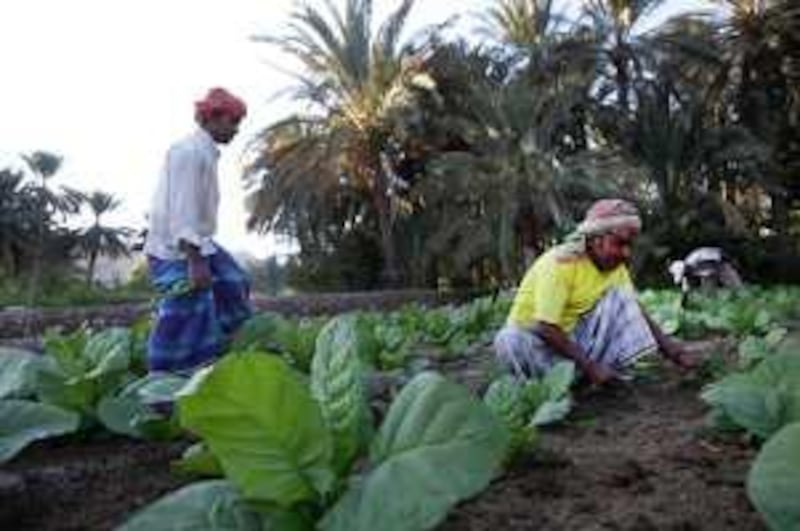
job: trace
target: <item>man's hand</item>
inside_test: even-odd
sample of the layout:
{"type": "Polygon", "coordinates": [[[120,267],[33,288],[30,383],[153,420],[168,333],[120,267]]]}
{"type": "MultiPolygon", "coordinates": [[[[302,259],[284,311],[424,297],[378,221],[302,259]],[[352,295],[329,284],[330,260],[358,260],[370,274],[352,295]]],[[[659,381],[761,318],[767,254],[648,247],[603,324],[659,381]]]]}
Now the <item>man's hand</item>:
{"type": "Polygon", "coordinates": [[[207,258],[198,255],[188,258],[188,272],[189,280],[193,290],[202,290],[211,286],[212,281],[211,274],[207,258]]]}
{"type": "Polygon", "coordinates": [[[698,359],[687,351],[682,344],[671,339],[667,344],[662,347],[663,352],[665,357],[669,359],[679,367],[685,369],[694,369],[699,367],[700,363],[698,359]]]}
{"type": "Polygon", "coordinates": [[[618,377],[614,370],[604,365],[590,361],[584,365],[583,369],[586,375],[592,384],[599,385],[605,384],[618,377]]]}
{"type": "Polygon", "coordinates": [[[534,328],[534,332],[540,336],[544,341],[558,353],[574,362],[586,376],[593,385],[602,385],[618,377],[616,372],[609,367],[596,363],[589,359],[586,354],[579,345],[575,342],[559,327],[553,324],[542,322],[537,322],[534,328]]]}
{"type": "Polygon", "coordinates": [[[649,316],[644,307],[640,305],[641,310],[652,332],[660,350],[665,358],[669,359],[682,369],[693,369],[700,366],[700,362],[686,350],[680,342],[676,341],[665,334],[653,319],[649,316]]]}
{"type": "Polygon", "coordinates": [[[199,247],[190,243],[185,240],[179,240],[179,249],[186,255],[189,281],[192,290],[202,290],[211,286],[212,280],[209,266],[208,259],[201,254],[199,247]]]}

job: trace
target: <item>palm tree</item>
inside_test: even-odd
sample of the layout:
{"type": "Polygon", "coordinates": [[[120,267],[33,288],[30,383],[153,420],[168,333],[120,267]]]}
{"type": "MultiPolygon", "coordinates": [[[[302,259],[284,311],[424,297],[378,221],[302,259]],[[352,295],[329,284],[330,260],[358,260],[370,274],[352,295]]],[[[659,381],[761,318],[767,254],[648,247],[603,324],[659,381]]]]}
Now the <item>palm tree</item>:
{"type": "Polygon", "coordinates": [[[487,33],[501,42],[523,49],[530,49],[542,45],[551,38],[553,31],[559,20],[552,12],[553,0],[497,0],[493,6],[488,8],[484,16],[487,33]]]}
{"type": "Polygon", "coordinates": [[[700,89],[692,91],[686,87],[681,90],[667,72],[656,71],[650,80],[638,82],[636,89],[636,109],[629,120],[609,120],[603,128],[607,138],[622,146],[631,164],[642,168],[645,186],[640,189],[638,198],[651,218],[656,221],[642,237],[641,246],[647,250],[638,256],[652,268],[670,256],[680,256],[695,246],[713,244],[725,246],[753,233],[747,225],[743,211],[736,206],[738,191],[747,189],[758,177],[767,153],[764,145],[755,138],[747,128],[733,124],[720,124],[716,122],[700,89]]]}
{"type": "Polygon", "coordinates": [[[579,195],[587,189],[582,179],[574,180],[559,152],[566,140],[561,125],[569,121],[573,104],[569,90],[559,94],[555,87],[527,74],[507,67],[515,58],[499,63],[493,54],[470,47],[463,42],[437,46],[424,63],[433,83],[430,87],[417,87],[414,93],[417,104],[412,108],[425,117],[418,123],[410,119],[405,124],[417,125],[408,131],[399,130],[398,136],[405,143],[424,143],[425,172],[414,181],[407,195],[415,210],[409,224],[416,241],[408,242],[406,254],[416,259],[416,278],[430,278],[429,269],[444,269],[443,276],[473,277],[476,270],[490,271],[494,282],[515,282],[524,262],[525,247],[541,247],[550,228],[567,228],[573,216],[570,205],[573,190],[579,195]],[[524,222],[538,226],[527,232],[524,222]]]}
{"type": "Polygon", "coordinates": [[[343,13],[326,1],[327,13],[309,5],[303,5],[293,14],[290,35],[281,38],[261,37],[256,39],[275,44],[302,63],[303,72],[297,76],[299,83],[295,96],[308,104],[308,112],[291,116],[264,129],[252,146],[257,155],[247,174],[253,189],[249,202],[252,228],[269,231],[286,211],[287,204],[318,205],[337,200],[343,193],[351,199],[362,202],[377,222],[377,237],[383,253],[385,278],[388,283],[397,283],[399,272],[394,236],[393,184],[385,170],[384,159],[391,134],[387,121],[394,107],[402,104],[406,79],[416,70],[414,60],[404,61],[399,46],[399,37],[414,0],[403,0],[397,10],[391,14],[376,33],[372,33],[372,0],[347,0],[343,13]]]}
{"type": "Polygon", "coordinates": [[[718,123],[745,126],[771,152],[763,163],[760,182],[772,199],[773,228],[780,234],[788,233],[790,201],[800,166],[800,149],[795,140],[800,134],[800,92],[797,88],[800,55],[797,51],[798,40],[796,31],[800,26],[800,9],[783,0],[721,0],[724,16],[713,19],[690,16],[681,17],[671,23],[671,30],[659,38],[668,44],[678,67],[696,85],[706,87],[708,100],[713,104],[712,111],[718,123]]]}
{"type": "Polygon", "coordinates": [[[555,134],[563,141],[559,149],[561,154],[574,153],[585,150],[588,146],[587,129],[587,112],[594,78],[595,57],[593,49],[587,47],[587,32],[563,15],[555,12],[553,0],[496,0],[483,16],[489,36],[502,44],[501,55],[508,55],[507,49],[511,49],[509,70],[524,73],[539,99],[547,99],[550,106],[557,107],[562,120],[557,126],[555,134]]]}
{"type": "Polygon", "coordinates": [[[32,211],[35,218],[32,266],[26,303],[30,305],[34,303],[41,278],[43,264],[46,251],[54,255],[55,260],[47,265],[60,265],[66,262],[73,242],[72,232],[58,224],[59,220],[64,221],[68,215],[78,213],[82,197],[79,192],[62,186],[59,191],[54,191],[49,185],[49,181],[61,168],[62,158],[54,154],[42,151],[37,151],[21,157],[34,181],[26,186],[31,198],[32,211]]]}
{"type": "Polygon", "coordinates": [[[80,193],[67,187],[60,187],[60,191],[55,191],[50,188],[49,181],[60,169],[63,161],[61,157],[51,153],[40,151],[21,156],[35,180],[30,191],[36,196],[43,222],[49,223],[56,216],[64,217],[78,212],[82,198],[80,193]]]}
{"type": "Polygon", "coordinates": [[[85,200],[91,209],[94,223],[79,234],[79,245],[88,259],[88,264],[86,278],[87,285],[91,285],[94,279],[95,268],[97,259],[101,254],[113,258],[130,255],[126,241],[132,234],[133,230],[123,227],[111,227],[101,224],[100,217],[120,206],[120,202],[110,194],[99,191],[95,191],[85,196],[85,200]]]}
{"type": "Polygon", "coordinates": [[[611,97],[621,111],[626,114],[632,107],[631,97],[634,84],[642,75],[646,68],[649,44],[638,32],[638,27],[644,18],[662,4],[663,0],[585,0],[583,11],[584,17],[589,19],[588,32],[586,42],[586,51],[595,57],[598,78],[597,99],[602,103],[611,97]]]}
{"type": "Polygon", "coordinates": [[[35,240],[34,235],[39,222],[36,212],[36,204],[30,188],[25,181],[25,175],[21,172],[7,168],[0,171],[0,268],[6,274],[13,277],[17,275],[22,268],[25,261],[33,255],[35,247],[35,240]]]}

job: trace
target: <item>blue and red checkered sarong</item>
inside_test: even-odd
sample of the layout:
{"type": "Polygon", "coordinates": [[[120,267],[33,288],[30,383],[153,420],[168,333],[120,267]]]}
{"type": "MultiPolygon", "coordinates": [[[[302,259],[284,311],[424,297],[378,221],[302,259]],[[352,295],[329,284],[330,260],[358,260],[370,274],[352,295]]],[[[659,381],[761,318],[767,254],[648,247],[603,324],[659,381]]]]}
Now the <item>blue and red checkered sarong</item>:
{"type": "Polygon", "coordinates": [[[212,278],[212,287],[202,290],[189,290],[188,266],[186,260],[164,260],[149,256],[148,261],[151,280],[161,296],[157,307],[155,321],[148,342],[148,367],[150,371],[188,372],[213,362],[221,355],[233,332],[252,315],[252,308],[249,298],[249,281],[245,272],[225,250],[217,245],[217,252],[207,257],[212,278]]]}

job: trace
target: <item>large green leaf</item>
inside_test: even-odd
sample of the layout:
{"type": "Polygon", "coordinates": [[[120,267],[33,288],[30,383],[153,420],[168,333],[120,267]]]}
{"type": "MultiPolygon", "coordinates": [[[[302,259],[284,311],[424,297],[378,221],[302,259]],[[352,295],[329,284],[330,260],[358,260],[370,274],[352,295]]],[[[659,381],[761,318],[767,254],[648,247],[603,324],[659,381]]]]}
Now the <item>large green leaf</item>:
{"type": "Polygon", "coordinates": [[[1,400],[0,405],[0,463],[7,461],[29,444],[37,440],[53,437],[70,433],[78,429],[80,418],[77,414],[50,405],[21,400],[1,400]]]}
{"type": "Polygon", "coordinates": [[[484,402],[507,429],[510,438],[507,450],[508,459],[512,460],[520,454],[533,447],[537,433],[534,425],[529,423],[530,413],[523,395],[523,388],[511,375],[506,375],[493,381],[487,390],[483,398],[484,402]]]}
{"type": "Polygon", "coordinates": [[[776,531],[797,531],[800,527],[800,421],[786,426],[768,440],[759,453],[751,468],[747,483],[748,496],[772,529],[776,531]]]}
{"type": "Polygon", "coordinates": [[[322,325],[321,320],[307,318],[299,320],[289,320],[279,314],[271,312],[263,312],[248,320],[237,334],[231,350],[236,351],[256,350],[280,353],[295,368],[304,372],[308,372],[314,352],[316,338],[322,325]]]}
{"type": "Polygon", "coordinates": [[[770,411],[768,404],[774,403],[776,391],[755,383],[746,375],[734,374],[709,387],[701,396],[708,403],[717,408],[728,418],[740,427],[757,435],[762,438],[766,438],[780,427],[780,420],[777,415],[778,411],[770,411]]]}
{"type": "Polygon", "coordinates": [[[69,334],[62,334],[58,331],[49,331],[45,334],[44,343],[46,354],[56,360],[58,367],[67,377],[80,376],[84,374],[91,368],[87,358],[83,355],[85,347],[87,343],[88,335],[85,329],[81,328],[69,334]]]}
{"type": "Polygon", "coordinates": [[[120,390],[109,393],[100,400],[96,410],[96,414],[101,423],[112,432],[139,438],[159,440],[172,439],[180,435],[180,429],[172,415],[156,412],[155,404],[173,404],[176,394],[188,383],[188,378],[176,375],[159,373],[160,374],[150,374],[130,382],[120,390]]]}
{"type": "Polygon", "coordinates": [[[134,514],[125,524],[119,527],[117,531],[177,531],[181,530],[204,531],[261,531],[265,529],[260,515],[247,505],[236,488],[226,480],[210,480],[192,484],[165,496],[134,514]]]}
{"type": "Polygon", "coordinates": [[[100,396],[98,381],[79,378],[69,379],[61,369],[51,367],[39,371],[37,379],[37,398],[42,402],[65,409],[79,412],[85,415],[90,416],[94,414],[94,407],[100,396]]]}
{"type": "Polygon", "coordinates": [[[120,396],[110,395],[101,399],[97,406],[96,413],[99,421],[111,432],[132,437],[141,437],[142,435],[136,426],[136,419],[140,418],[148,413],[145,407],[141,402],[130,396],[120,396]]]}
{"type": "Polygon", "coordinates": [[[333,436],[334,448],[334,460],[337,472],[343,473],[348,470],[360,452],[367,447],[372,429],[372,423],[367,401],[360,352],[362,345],[358,327],[358,318],[354,314],[334,318],[323,328],[317,339],[317,345],[311,368],[311,391],[320,406],[323,417],[333,436]]]}
{"type": "Polygon", "coordinates": [[[543,377],[543,382],[549,391],[549,395],[548,399],[552,401],[557,401],[566,396],[574,380],[575,374],[575,366],[573,362],[569,361],[560,361],[553,366],[543,377]]]}
{"type": "Polygon", "coordinates": [[[112,432],[139,438],[161,440],[173,439],[181,433],[174,418],[157,412],[151,404],[172,401],[177,390],[187,383],[187,378],[164,374],[151,374],[142,378],[133,380],[120,391],[109,393],[99,401],[95,413],[99,421],[112,432]]]}
{"type": "Polygon", "coordinates": [[[135,393],[142,403],[150,405],[174,402],[176,397],[183,387],[187,385],[189,379],[183,376],[165,373],[151,373],[136,381],[127,388],[126,394],[135,393]]]}
{"type": "Polygon", "coordinates": [[[131,332],[123,328],[111,328],[88,336],[83,330],[64,336],[52,333],[47,336],[45,344],[47,352],[56,362],[40,369],[38,373],[36,391],[40,400],[67,409],[78,411],[88,418],[95,416],[97,406],[103,397],[108,396],[130,377],[129,369],[131,362],[131,332]]]}
{"type": "Polygon", "coordinates": [[[280,329],[286,326],[286,320],[282,315],[271,312],[263,312],[255,315],[244,323],[236,335],[236,337],[231,347],[233,351],[257,350],[280,351],[282,346],[279,341],[278,337],[280,329]]]}
{"type": "Polygon", "coordinates": [[[199,434],[215,456],[219,459],[228,477],[239,486],[248,499],[275,503],[287,507],[298,502],[315,499],[330,489],[333,479],[330,467],[332,448],[331,440],[318,407],[301,377],[280,358],[255,352],[228,356],[185,389],[186,394],[179,398],[179,418],[184,427],[199,434]]]}
{"type": "Polygon", "coordinates": [[[569,413],[572,407],[572,402],[570,398],[564,398],[560,400],[548,400],[543,403],[536,409],[530,421],[530,425],[535,426],[542,426],[554,423],[564,419],[569,413]]]}
{"type": "Polygon", "coordinates": [[[322,520],[321,527],[328,530],[369,531],[379,529],[383,531],[430,529],[440,522],[455,503],[476,494],[485,488],[497,471],[504,457],[508,438],[507,431],[486,406],[462,387],[432,373],[422,373],[413,379],[401,392],[393,403],[382,426],[373,443],[371,454],[371,469],[364,478],[352,482],[348,491],[322,520]]]}
{"type": "Polygon", "coordinates": [[[87,342],[82,355],[86,358],[90,369],[84,377],[88,378],[96,378],[108,374],[127,371],[131,362],[131,333],[128,329],[116,327],[107,329],[92,335],[87,342]]]}
{"type": "Polygon", "coordinates": [[[702,398],[738,425],[762,438],[766,438],[786,424],[800,420],[800,356],[793,352],[781,352],[767,357],[750,372],[732,374],[709,386],[702,394],[702,398]]]}
{"type": "Polygon", "coordinates": [[[37,373],[42,364],[43,357],[34,353],[18,349],[0,347],[0,399],[15,398],[27,398],[35,394],[37,373]]]}
{"type": "Polygon", "coordinates": [[[203,443],[196,443],[184,451],[180,459],[172,462],[172,468],[182,473],[204,477],[224,477],[224,472],[219,461],[208,449],[203,443]]]}

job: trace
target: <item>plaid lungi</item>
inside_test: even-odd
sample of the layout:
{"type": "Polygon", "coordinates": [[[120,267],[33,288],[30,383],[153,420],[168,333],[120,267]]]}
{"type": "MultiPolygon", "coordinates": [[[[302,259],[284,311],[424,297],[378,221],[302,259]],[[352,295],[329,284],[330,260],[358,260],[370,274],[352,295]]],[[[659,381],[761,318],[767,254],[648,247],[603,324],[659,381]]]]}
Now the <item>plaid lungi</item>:
{"type": "Polygon", "coordinates": [[[188,372],[212,362],[220,356],[233,332],[252,315],[252,308],[249,298],[249,281],[246,274],[225,250],[218,246],[216,253],[207,256],[212,279],[212,287],[202,290],[189,290],[188,265],[187,260],[164,260],[148,256],[149,270],[152,282],[161,295],[157,308],[155,321],[148,342],[148,366],[151,371],[188,372]]]}
{"type": "MultiPolygon", "coordinates": [[[[608,366],[623,374],[638,358],[656,351],[657,343],[636,299],[634,293],[627,289],[613,288],[608,290],[595,307],[581,317],[570,336],[584,351],[592,361],[608,366]]],[[[539,336],[530,330],[509,323],[496,334],[494,346],[498,360],[515,376],[524,378],[542,374],[563,357],[558,354],[539,336]]]]}

